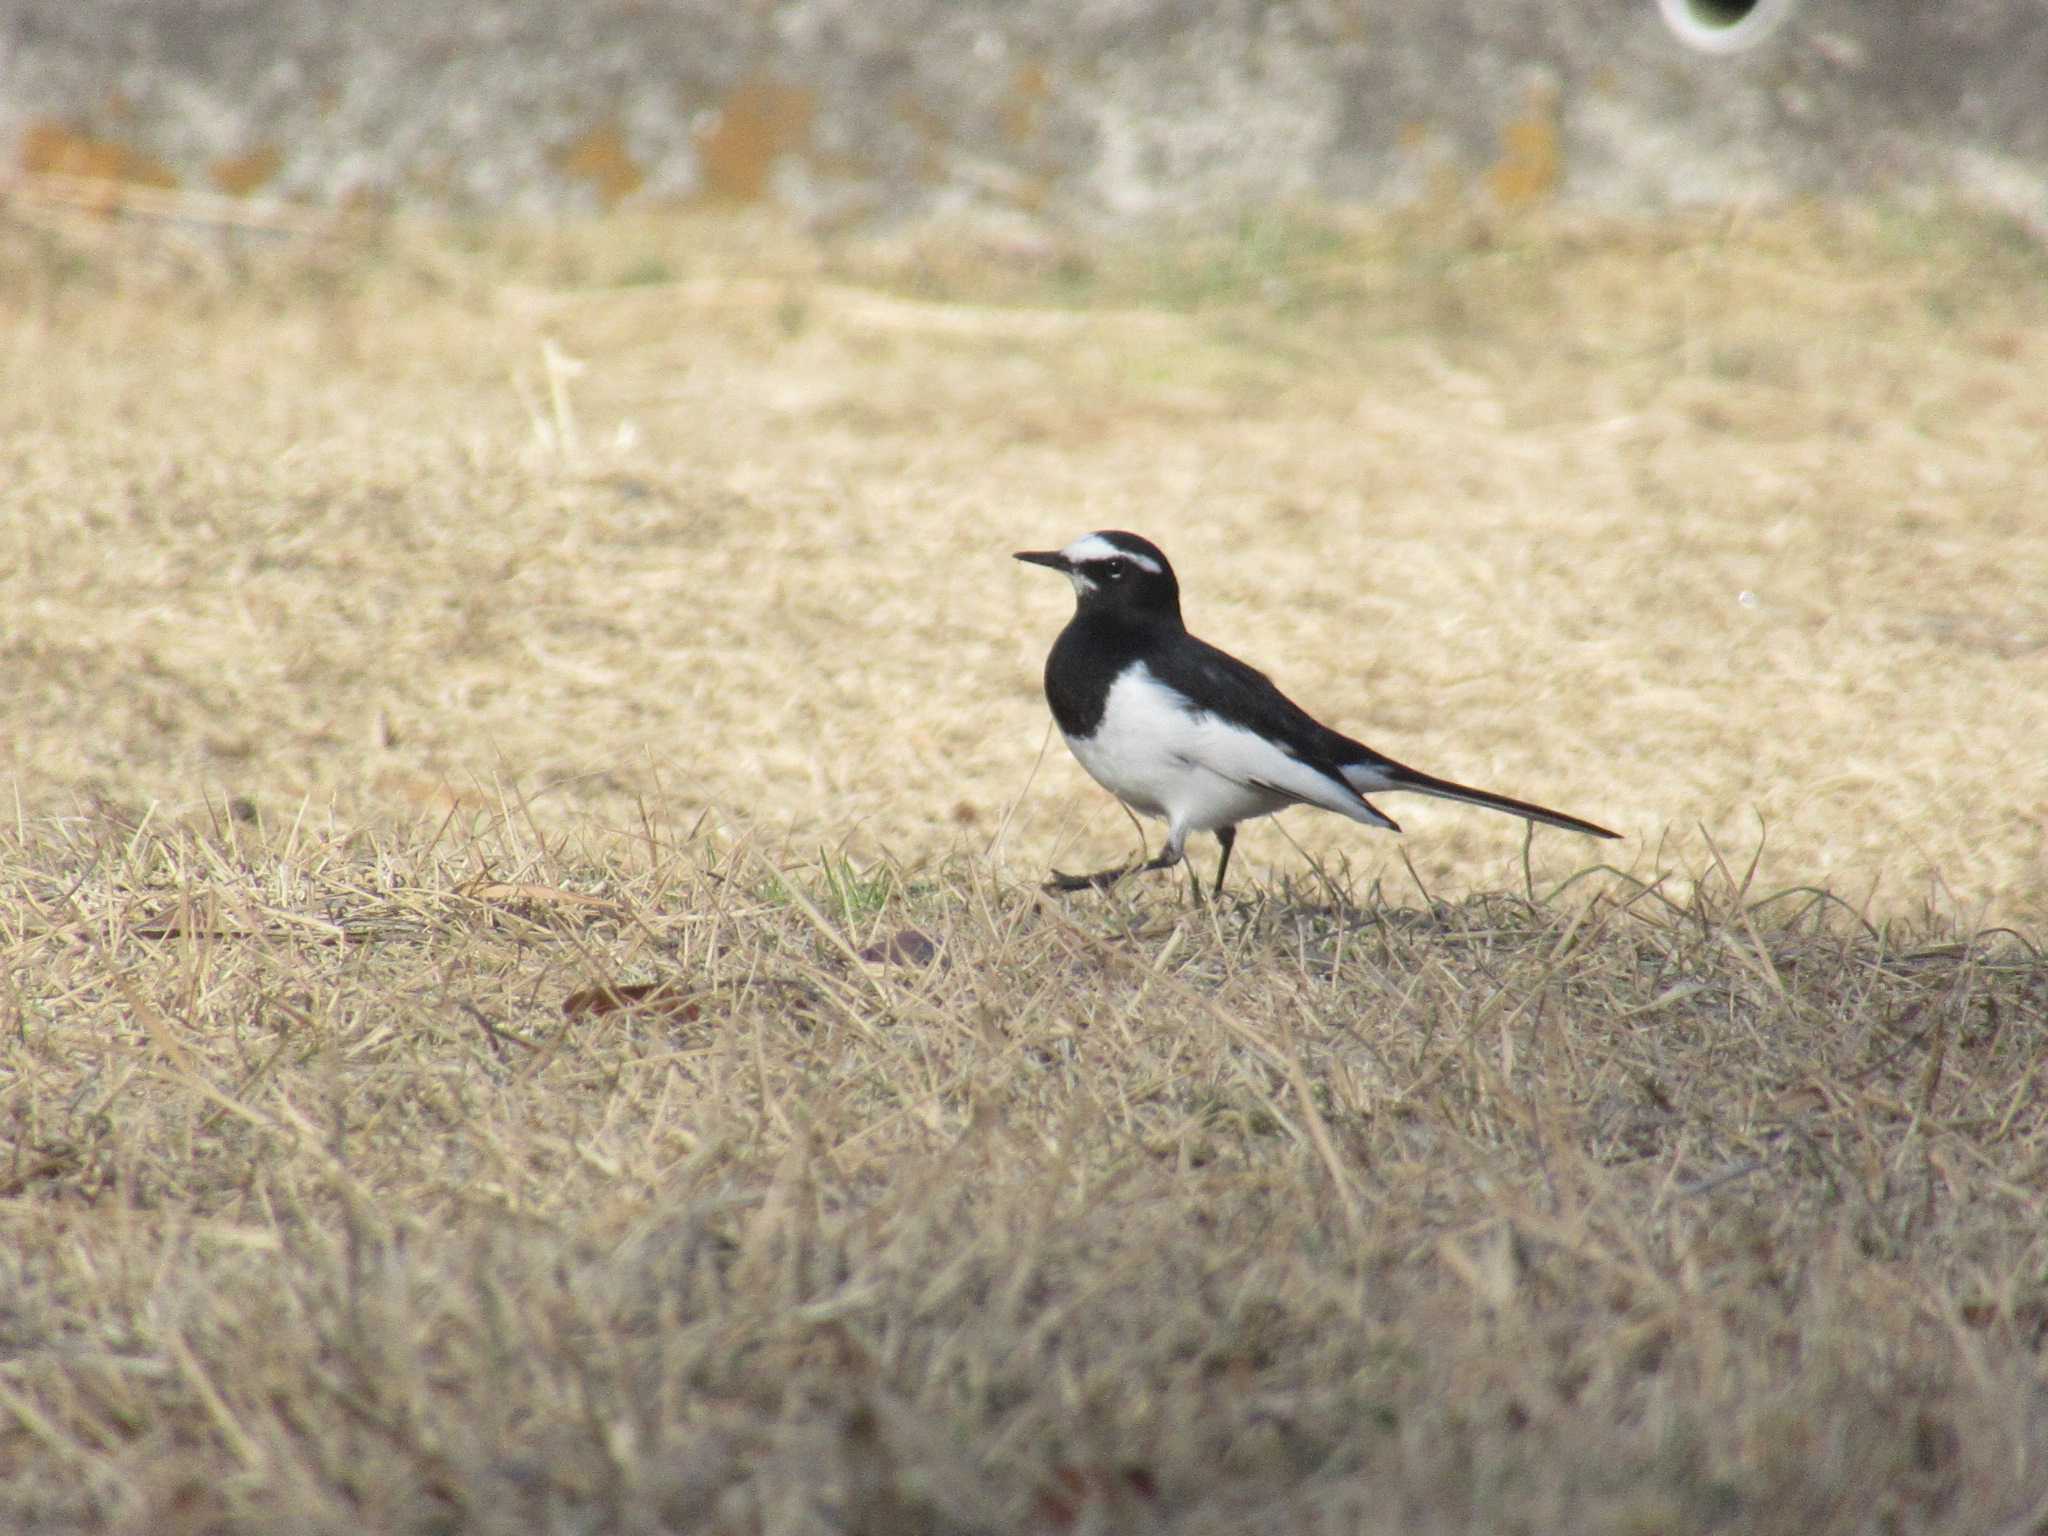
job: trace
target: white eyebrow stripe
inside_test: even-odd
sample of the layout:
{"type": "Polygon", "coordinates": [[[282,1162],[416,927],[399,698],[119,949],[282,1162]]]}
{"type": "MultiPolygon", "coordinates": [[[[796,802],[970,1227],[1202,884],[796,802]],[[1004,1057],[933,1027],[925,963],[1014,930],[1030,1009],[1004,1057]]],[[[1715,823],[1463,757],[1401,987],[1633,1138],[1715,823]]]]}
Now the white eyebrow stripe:
{"type": "Polygon", "coordinates": [[[1160,563],[1149,556],[1122,549],[1100,535],[1091,533],[1066,546],[1060,553],[1071,562],[1082,563],[1122,558],[1155,575],[1163,574],[1160,563]]]}

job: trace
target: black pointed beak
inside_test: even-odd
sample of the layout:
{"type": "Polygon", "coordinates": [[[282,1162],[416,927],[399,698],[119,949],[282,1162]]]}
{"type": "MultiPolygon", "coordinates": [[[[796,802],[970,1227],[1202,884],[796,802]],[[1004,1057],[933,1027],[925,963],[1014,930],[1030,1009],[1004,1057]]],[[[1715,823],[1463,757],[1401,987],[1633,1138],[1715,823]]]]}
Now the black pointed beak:
{"type": "Polygon", "coordinates": [[[1071,572],[1071,563],[1058,551],[1025,551],[1015,553],[1013,557],[1019,561],[1043,566],[1064,573],[1071,572]]]}

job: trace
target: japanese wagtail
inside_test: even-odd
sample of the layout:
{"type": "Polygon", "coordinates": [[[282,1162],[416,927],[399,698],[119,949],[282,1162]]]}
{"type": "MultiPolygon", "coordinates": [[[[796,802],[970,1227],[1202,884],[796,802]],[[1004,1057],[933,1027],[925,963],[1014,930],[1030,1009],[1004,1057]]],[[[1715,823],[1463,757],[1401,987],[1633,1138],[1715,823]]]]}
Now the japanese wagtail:
{"type": "Polygon", "coordinates": [[[1153,543],[1126,531],[1087,534],[1059,551],[1019,552],[1014,558],[1062,572],[1075,587],[1077,610],[1048,655],[1043,684],[1053,715],[1070,749],[1090,775],[1135,812],[1167,821],[1167,840],[1157,856],[1143,863],[1077,877],[1054,871],[1048,890],[1106,887],[1129,872],[1170,868],[1182,861],[1190,834],[1213,831],[1222,847],[1214,890],[1220,894],[1239,823],[1301,803],[1394,832],[1399,826],[1365,799],[1370,792],[1406,791],[1470,803],[1596,837],[1620,835],[1567,814],[1431,776],[1403,765],[1320,723],[1283,694],[1264,673],[1188,633],[1181,615],[1177,579],[1164,554],[1153,543]]]}

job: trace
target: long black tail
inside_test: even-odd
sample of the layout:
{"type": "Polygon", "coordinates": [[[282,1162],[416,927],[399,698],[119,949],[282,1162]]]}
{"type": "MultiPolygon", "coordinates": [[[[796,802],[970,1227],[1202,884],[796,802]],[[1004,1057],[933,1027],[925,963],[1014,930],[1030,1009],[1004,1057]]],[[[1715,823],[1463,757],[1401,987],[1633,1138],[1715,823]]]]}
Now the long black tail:
{"type": "Polygon", "coordinates": [[[1472,804],[1575,832],[1608,839],[1618,839],[1621,834],[1576,817],[1513,798],[1448,781],[1382,758],[1345,766],[1344,775],[1362,794],[1391,791],[1407,791],[1472,804]]]}

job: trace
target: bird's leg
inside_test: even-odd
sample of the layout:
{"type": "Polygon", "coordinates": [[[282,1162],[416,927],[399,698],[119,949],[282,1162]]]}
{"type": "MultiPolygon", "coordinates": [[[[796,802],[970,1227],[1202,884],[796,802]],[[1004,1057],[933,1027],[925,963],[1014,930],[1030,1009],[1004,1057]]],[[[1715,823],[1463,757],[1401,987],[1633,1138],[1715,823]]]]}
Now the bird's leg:
{"type": "MultiPolygon", "coordinates": [[[[1236,834],[1236,825],[1227,825],[1217,829],[1216,835],[1221,847],[1221,854],[1212,895],[1215,899],[1220,897],[1226,871],[1233,851],[1236,834]]],[[[1196,887],[1198,894],[1200,889],[1198,881],[1196,887]]]]}

